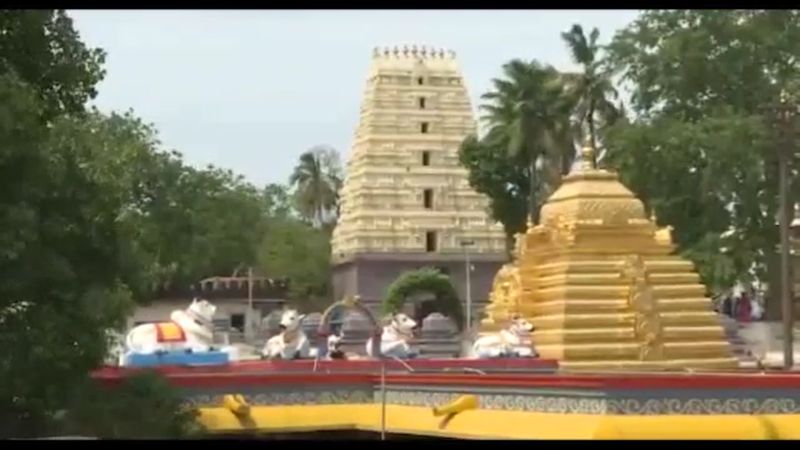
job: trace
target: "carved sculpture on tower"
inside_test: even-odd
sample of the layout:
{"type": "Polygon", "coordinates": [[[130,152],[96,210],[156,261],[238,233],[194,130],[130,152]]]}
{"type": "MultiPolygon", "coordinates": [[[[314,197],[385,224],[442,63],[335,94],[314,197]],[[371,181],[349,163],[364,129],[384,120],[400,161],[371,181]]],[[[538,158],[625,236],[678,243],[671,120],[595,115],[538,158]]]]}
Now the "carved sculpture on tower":
{"type": "Polygon", "coordinates": [[[593,166],[592,148],[587,145],[582,152],[582,165],[564,178],[562,183],[542,207],[539,225],[531,225],[520,239],[515,262],[505,267],[497,274],[486,316],[481,323],[480,333],[492,332],[506,325],[509,314],[518,313],[534,324],[533,342],[541,357],[559,360],[562,367],[577,369],[651,369],[732,368],[738,366],[719,319],[692,263],[675,254],[670,227],[659,228],[653,215],[648,221],[643,203],[619,181],[616,174],[593,166]]]}
{"type": "Polygon", "coordinates": [[[390,283],[403,272],[425,266],[437,267],[448,273],[462,300],[465,296],[465,249],[461,242],[471,240],[470,259],[474,267],[471,290],[475,305],[487,300],[491,279],[483,274],[494,274],[505,260],[505,236],[502,226],[491,219],[487,211],[488,199],[470,188],[466,171],[458,162],[458,148],[465,137],[476,132],[476,125],[466,87],[453,52],[416,45],[374,49],[344,184],[340,192],[340,216],[332,237],[333,284],[335,298],[358,294],[373,309],[380,301],[390,283]]]}

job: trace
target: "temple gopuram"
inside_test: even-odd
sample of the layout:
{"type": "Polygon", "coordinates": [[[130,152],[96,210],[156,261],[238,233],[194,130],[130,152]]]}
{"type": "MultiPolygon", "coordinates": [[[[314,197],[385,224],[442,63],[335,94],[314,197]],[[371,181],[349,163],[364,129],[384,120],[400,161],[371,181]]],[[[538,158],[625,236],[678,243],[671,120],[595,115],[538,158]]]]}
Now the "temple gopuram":
{"type": "Polygon", "coordinates": [[[332,237],[332,252],[334,299],[358,294],[364,303],[374,309],[382,298],[388,286],[403,272],[423,267],[436,267],[449,275],[461,298],[465,298],[465,254],[467,250],[472,265],[471,290],[474,308],[478,309],[487,299],[493,276],[506,259],[504,230],[487,215],[488,199],[469,188],[466,171],[458,162],[458,149],[465,136],[476,133],[476,125],[467,91],[454,53],[449,51],[413,46],[376,49],[373,56],[345,180],[340,193],[340,217],[332,237]]]}
{"type": "Polygon", "coordinates": [[[564,178],[562,184],[541,208],[541,224],[528,226],[527,232],[518,236],[515,261],[504,266],[497,275],[486,316],[481,323],[481,332],[491,332],[507,325],[511,313],[519,313],[534,324],[533,341],[542,358],[558,360],[561,368],[596,369],[716,369],[737,367],[721,323],[691,262],[674,254],[670,227],[659,228],[655,217],[647,218],[643,203],[619,181],[615,173],[592,166],[592,148],[584,147],[582,165],[564,178]]]}

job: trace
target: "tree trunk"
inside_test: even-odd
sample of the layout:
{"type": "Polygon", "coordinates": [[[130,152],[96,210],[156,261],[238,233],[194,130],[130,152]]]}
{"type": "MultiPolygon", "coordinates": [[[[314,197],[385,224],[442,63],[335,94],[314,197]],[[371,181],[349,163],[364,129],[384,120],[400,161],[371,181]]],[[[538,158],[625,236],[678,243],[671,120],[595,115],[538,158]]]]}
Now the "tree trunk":
{"type": "Polygon", "coordinates": [[[505,244],[506,250],[507,262],[513,262],[514,240],[514,232],[507,230],[505,234],[506,235],[505,244]]]}
{"type": "Polygon", "coordinates": [[[595,131],[594,116],[595,105],[594,104],[594,100],[590,100],[589,104],[589,108],[587,116],[587,123],[589,131],[589,134],[591,145],[594,150],[592,154],[592,160],[591,162],[593,167],[597,167],[597,151],[595,131]]]}
{"type": "Polygon", "coordinates": [[[536,198],[536,161],[532,154],[531,156],[529,166],[529,209],[528,214],[532,222],[535,224],[538,222],[538,214],[536,198]]]}

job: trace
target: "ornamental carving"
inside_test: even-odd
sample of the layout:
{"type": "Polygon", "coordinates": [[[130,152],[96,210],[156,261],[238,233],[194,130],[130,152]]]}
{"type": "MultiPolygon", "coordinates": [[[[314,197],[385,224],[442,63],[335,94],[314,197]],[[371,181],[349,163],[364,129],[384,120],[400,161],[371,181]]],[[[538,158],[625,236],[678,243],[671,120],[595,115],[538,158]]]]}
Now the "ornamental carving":
{"type": "Polygon", "coordinates": [[[622,265],[621,276],[627,280],[628,286],[627,304],[630,311],[634,313],[634,334],[639,343],[639,360],[644,361],[663,360],[663,329],[658,309],[657,299],[653,288],[649,283],[646,265],[640,255],[631,255],[625,259],[622,265]]]}

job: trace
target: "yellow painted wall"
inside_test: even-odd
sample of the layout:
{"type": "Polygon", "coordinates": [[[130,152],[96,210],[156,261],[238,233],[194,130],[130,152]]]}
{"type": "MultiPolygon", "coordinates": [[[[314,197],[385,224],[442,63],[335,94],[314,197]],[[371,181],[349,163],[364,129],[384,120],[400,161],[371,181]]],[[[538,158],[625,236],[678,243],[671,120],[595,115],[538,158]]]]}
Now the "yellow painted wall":
{"type": "MultiPolygon", "coordinates": [[[[393,405],[386,405],[386,432],[477,439],[755,439],[800,439],[800,415],[761,416],[741,415],[665,416],[615,416],[568,414],[550,414],[515,411],[487,410],[469,410],[456,415],[443,430],[439,428],[441,417],[435,417],[430,408],[393,405]]],[[[359,404],[355,405],[312,405],[252,407],[249,416],[241,419],[225,408],[200,408],[200,421],[213,432],[289,432],[331,430],[354,430],[381,431],[381,404],[359,404]]]]}

